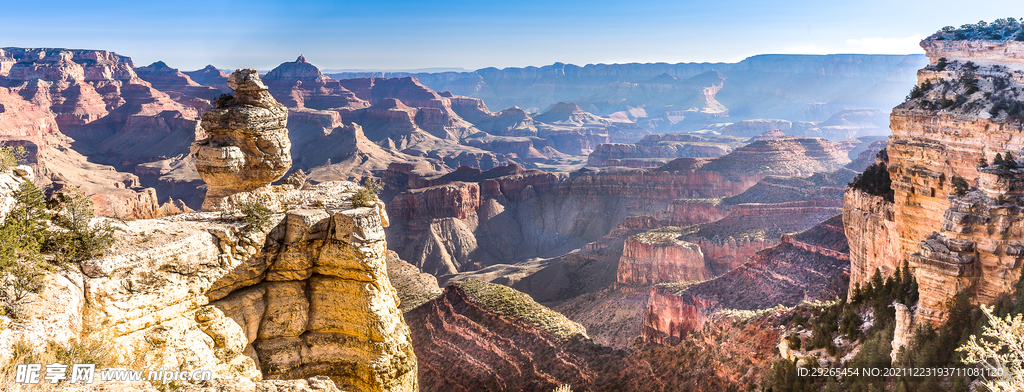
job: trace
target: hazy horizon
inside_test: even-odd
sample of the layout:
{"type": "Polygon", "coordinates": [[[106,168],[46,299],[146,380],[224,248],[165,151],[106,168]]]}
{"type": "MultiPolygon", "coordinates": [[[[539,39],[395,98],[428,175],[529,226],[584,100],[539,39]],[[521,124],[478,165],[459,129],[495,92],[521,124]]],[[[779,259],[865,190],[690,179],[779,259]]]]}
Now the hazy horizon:
{"type": "Polygon", "coordinates": [[[733,63],[760,54],[922,54],[917,42],[942,27],[1024,14],[1024,7],[1018,1],[982,1],[967,9],[951,1],[903,1],[898,3],[870,0],[848,4],[825,4],[813,1],[795,1],[780,5],[746,0],[729,0],[718,3],[655,1],[628,2],[600,1],[543,2],[534,0],[498,4],[458,1],[440,4],[409,1],[364,2],[284,1],[266,0],[212,3],[189,0],[183,2],[124,5],[109,1],[83,3],[62,0],[55,2],[18,2],[7,6],[5,23],[0,26],[0,47],[59,47],[109,50],[131,57],[140,66],[162,61],[175,68],[192,71],[211,64],[224,69],[244,68],[271,69],[302,54],[312,63],[326,70],[401,71],[427,69],[466,69],[542,66],[558,62],[576,64],[669,63],[733,63]]]}

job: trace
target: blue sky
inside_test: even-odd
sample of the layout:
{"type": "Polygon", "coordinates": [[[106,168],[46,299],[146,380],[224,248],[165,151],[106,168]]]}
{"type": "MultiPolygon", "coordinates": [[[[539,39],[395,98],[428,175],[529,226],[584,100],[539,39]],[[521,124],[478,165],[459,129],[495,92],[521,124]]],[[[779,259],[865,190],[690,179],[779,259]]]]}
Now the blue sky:
{"type": "Polygon", "coordinates": [[[1024,2],[1017,0],[944,1],[868,0],[763,1],[745,0],[692,1],[602,0],[578,1],[272,1],[268,0],[232,1],[35,1],[15,0],[5,3],[0,31],[0,47],[63,47],[112,50],[131,57],[141,66],[161,59],[177,69],[194,70],[211,63],[220,68],[254,67],[268,70],[301,54],[322,69],[408,69],[438,67],[466,68],[539,66],[559,62],[578,64],[644,62],[734,62],[755,54],[780,53],[815,54],[838,53],[922,53],[916,42],[946,25],[956,25],[1011,16],[1024,17],[1024,2]]]}

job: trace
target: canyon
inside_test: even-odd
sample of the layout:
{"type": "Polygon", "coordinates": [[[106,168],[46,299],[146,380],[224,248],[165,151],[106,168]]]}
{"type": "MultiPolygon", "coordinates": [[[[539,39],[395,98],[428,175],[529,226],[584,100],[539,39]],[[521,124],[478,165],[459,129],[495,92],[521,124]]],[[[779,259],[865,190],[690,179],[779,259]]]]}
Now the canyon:
{"type": "MultiPolygon", "coordinates": [[[[130,58],[105,51],[3,48],[0,52],[0,141],[27,149],[27,157],[0,175],[0,213],[9,209],[18,184],[32,180],[50,196],[78,188],[92,199],[100,221],[117,227],[117,239],[106,255],[48,274],[38,311],[0,333],[0,354],[14,353],[17,338],[65,344],[98,337],[119,354],[120,364],[212,369],[217,379],[186,386],[196,391],[269,390],[423,391],[552,390],[568,383],[574,390],[723,390],[730,387],[756,388],[777,362],[799,349],[778,351],[799,315],[857,296],[876,272],[884,278],[908,266],[919,288],[919,302],[899,304],[892,347],[909,347],[914,328],[947,322],[953,297],[964,294],[972,304],[995,304],[1010,294],[1021,275],[1024,168],[1001,157],[1024,153],[1019,114],[1012,109],[1024,84],[1023,48],[1015,41],[960,41],[939,33],[921,42],[927,56],[755,56],[734,64],[628,64],[511,68],[435,74],[325,73],[302,56],[264,73],[253,69],[180,71],[160,61],[140,68],[130,58]],[[891,181],[891,194],[858,186],[873,172],[891,181]],[[254,205],[266,207],[266,225],[244,222],[254,205]]],[[[882,316],[857,314],[869,325],[882,316]]]]}

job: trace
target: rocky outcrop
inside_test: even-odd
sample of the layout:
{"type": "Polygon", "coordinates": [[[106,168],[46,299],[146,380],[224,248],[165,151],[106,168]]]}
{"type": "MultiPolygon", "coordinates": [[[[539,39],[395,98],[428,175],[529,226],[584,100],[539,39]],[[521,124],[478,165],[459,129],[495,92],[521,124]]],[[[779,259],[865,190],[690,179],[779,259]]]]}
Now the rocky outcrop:
{"type": "Polygon", "coordinates": [[[353,93],[344,87],[337,81],[323,75],[318,68],[307,62],[304,56],[300,56],[293,62],[282,63],[261,78],[268,87],[268,91],[281,103],[290,108],[308,108],[321,110],[343,108],[355,109],[368,107],[369,103],[359,98],[353,93]]]}
{"type": "Polygon", "coordinates": [[[741,204],[731,207],[727,216],[714,222],[704,223],[692,228],[678,230],[681,239],[697,244],[702,250],[707,267],[712,276],[720,275],[739,267],[757,252],[780,243],[779,237],[785,240],[784,234],[806,230],[841,211],[836,203],[810,201],[770,204],[741,204]]]}
{"type": "Polygon", "coordinates": [[[396,144],[402,141],[394,136],[409,132],[392,127],[409,123],[412,127],[441,139],[456,140],[479,131],[472,125],[453,111],[451,98],[443,96],[421,84],[415,77],[387,79],[379,78],[341,80],[340,84],[344,87],[349,88],[360,98],[368,101],[372,106],[369,110],[353,112],[353,120],[369,128],[371,119],[379,118],[383,119],[390,118],[384,114],[397,115],[395,108],[406,113],[404,117],[382,122],[380,131],[368,132],[373,140],[391,138],[396,144]],[[389,126],[389,122],[399,122],[389,126]]]}
{"type": "Polygon", "coordinates": [[[423,391],[494,391],[551,390],[562,384],[571,384],[574,390],[642,390],[643,380],[650,378],[650,372],[621,353],[606,349],[589,342],[583,327],[534,302],[526,295],[506,287],[473,281],[449,285],[442,295],[407,314],[420,364],[420,380],[423,391]],[[613,368],[615,375],[609,376],[613,368]]]}
{"type": "Polygon", "coordinates": [[[189,76],[194,81],[202,85],[215,88],[221,91],[228,91],[230,90],[227,84],[228,74],[218,69],[212,65],[208,65],[202,69],[195,71],[187,71],[183,73],[189,76]]]}
{"type": "Polygon", "coordinates": [[[196,167],[200,175],[207,184],[207,194],[202,206],[204,210],[216,209],[225,197],[236,193],[251,191],[265,186],[281,178],[291,167],[290,143],[287,127],[287,109],[271,96],[257,74],[256,69],[236,70],[228,80],[228,84],[236,93],[228,107],[208,110],[203,116],[203,125],[208,137],[193,144],[192,152],[196,159],[196,167]]]}
{"type": "Polygon", "coordinates": [[[913,337],[914,313],[908,309],[906,305],[899,303],[894,303],[896,326],[895,324],[893,339],[891,345],[892,349],[891,354],[891,358],[894,362],[902,349],[908,345],[913,337]]]}
{"type": "Polygon", "coordinates": [[[947,39],[952,37],[945,39],[927,39],[921,43],[929,59],[934,63],[940,58],[945,58],[949,61],[972,61],[976,63],[998,64],[1021,69],[1020,65],[1024,65],[1024,42],[1011,40],[967,40],[947,39]]]}
{"type": "Polygon", "coordinates": [[[851,161],[844,150],[837,145],[824,139],[801,137],[783,137],[756,141],[740,148],[723,157],[714,160],[700,169],[732,174],[758,173],[794,176],[808,176],[815,173],[835,171],[851,161]]]}
{"type": "Polygon", "coordinates": [[[621,259],[618,266],[617,283],[624,285],[646,285],[650,284],[705,280],[712,276],[705,266],[704,256],[698,245],[677,239],[675,233],[666,233],[648,232],[641,235],[631,237],[626,240],[621,259]]]}
{"type": "Polygon", "coordinates": [[[1018,155],[1024,146],[1019,124],[1006,102],[1017,99],[1022,81],[1019,68],[1022,48],[1014,42],[960,41],[939,34],[922,41],[931,63],[918,73],[918,86],[907,101],[893,109],[891,117],[893,134],[888,145],[889,171],[895,196],[891,209],[892,220],[872,218],[878,214],[890,214],[888,207],[857,196],[848,198],[851,219],[849,232],[859,237],[852,263],[859,281],[875,269],[891,273],[893,264],[908,260],[919,283],[920,303],[915,318],[932,325],[944,321],[952,296],[965,291],[973,303],[992,303],[999,294],[1009,291],[1020,273],[1019,255],[1009,250],[1016,243],[1006,234],[1017,218],[1013,209],[999,206],[1001,200],[1017,200],[1013,188],[1015,173],[997,165],[987,170],[980,160],[991,160],[996,153],[1018,155]],[[953,180],[956,175],[983,189],[964,198],[953,196],[953,180]],[[895,246],[888,245],[894,238],[899,239],[895,246]]]}
{"type": "Polygon", "coordinates": [[[684,283],[654,286],[644,318],[642,336],[644,340],[661,344],[676,344],[691,331],[702,328],[705,322],[716,312],[723,309],[750,310],[766,309],[777,305],[793,306],[805,301],[832,299],[848,288],[849,250],[843,231],[841,216],[837,215],[807,230],[785,238],[781,244],[758,252],[745,264],[716,278],[696,284],[684,283]]]}
{"type": "Polygon", "coordinates": [[[342,389],[358,391],[417,391],[416,364],[408,329],[398,309],[398,297],[389,280],[385,265],[386,245],[382,226],[388,224],[382,208],[353,208],[349,200],[357,187],[351,183],[323,183],[306,190],[280,190],[277,196],[281,203],[292,205],[287,214],[274,213],[270,227],[262,230],[218,220],[219,214],[197,214],[127,223],[108,257],[83,262],[85,295],[84,328],[86,332],[111,337],[110,342],[128,354],[137,349],[150,367],[209,369],[221,377],[288,379],[330,375],[342,389]]]}
{"type": "Polygon", "coordinates": [[[464,119],[472,123],[479,129],[492,135],[517,137],[528,136],[536,136],[538,132],[533,120],[526,111],[516,106],[494,113],[490,112],[483,100],[474,98],[451,96],[451,108],[464,119]]]}
{"type": "Polygon", "coordinates": [[[148,66],[135,68],[136,74],[142,79],[150,83],[154,88],[166,93],[174,100],[184,105],[198,109],[199,113],[215,106],[217,97],[224,92],[216,88],[202,85],[192,80],[188,75],[168,66],[161,60],[148,66]]]}

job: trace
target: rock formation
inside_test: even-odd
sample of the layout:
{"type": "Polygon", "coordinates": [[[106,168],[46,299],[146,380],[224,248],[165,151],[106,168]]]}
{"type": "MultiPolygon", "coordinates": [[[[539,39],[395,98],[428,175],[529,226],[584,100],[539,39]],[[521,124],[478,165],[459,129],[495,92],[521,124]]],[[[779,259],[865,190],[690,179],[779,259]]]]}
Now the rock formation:
{"type": "Polygon", "coordinates": [[[908,260],[920,286],[920,303],[915,319],[934,324],[945,320],[951,297],[965,290],[973,303],[991,303],[1010,288],[1020,274],[1021,255],[1013,249],[1018,246],[1014,232],[1018,218],[1012,204],[1017,198],[1013,189],[1016,173],[1004,165],[982,166],[982,159],[991,162],[997,153],[1019,155],[1024,143],[1011,101],[1016,100],[1022,83],[1021,54],[1024,48],[1014,41],[963,41],[939,33],[922,41],[931,63],[918,73],[918,85],[905,102],[892,110],[892,136],[888,145],[889,171],[895,196],[892,205],[852,191],[847,198],[847,230],[856,251],[852,253],[853,283],[863,283],[875,269],[890,274],[895,264],[908,260]],[[960,198],[955,194],[952,183],[956,176],[981,189],[960,198]]]}
{"type": "Polygon", "coordinates": [[[137,76],[131,58],[104,51],[45,48],[41,49],[6,48],[3,55],[5,71],[0,79],[0,137],[10,143],[26,146],[31,152],[29,160],[44,187],[52,183],[58,188],[75,186],[92,196],[100,214],[145,218],[159,215],[161,208],[152,190],[145,189],[156,184],[144,184],[132,173],[134,165],[181,154],[194,139],[198,124],[195,108],[182,105],[137,76]],[[122,211],[115,213],[105,210],[106,206],[122,211]]]}
{"type": "Polygon", "coordinates": [[[225,197],[236,193],[253,191],[281,178],[291,167],[291,143],[288,137],[287,122],[287,109],[272,97],[254,69],[236,70],[228,80],[228,84],[236,93],[227,107],[208,110],[203,116],[202,124],[208,138],[194,142],[192,152],[196,159],[196,167],[200,175],[207,184],[207,194],[202,206],[204,210],[217,209],[225,197]]]}
{"type": "Polygon", "coordinates": [[[194,81],[202,85],[215,88],[221,91],[228,91],[230,90],[226,83],[227,81],[228,75],[212,65],[208,65],[202,69],[195,71],[187,71],[183,73],[189,76],[194,81]]]}
{"type": "Polygon", "coordinates": [[[574,390],[643,390],[645,380],[650,379],[650,371],[621,353],[602,348],[590,342],[583,327],[534,302],[526,295],[506,287],[474,281],[448,285],[443,295],[406,314],[412,328],[414,343],[420,363],[420,378],[423,391],[474,391],[551,390],[562,384],[571,384],[574,390]]]}
{"type": "Polygon", "coordinates": [[[754,310],[770,308],[778,305],[793,306],[805,301],[832,299],[846,289],[848,282],[849,250],[843,231],[842,218],[838,215],[800,233],[782,236],[782,244],[757,252],[747,263],[717,278],[696,284],[684,283],[661,285],[652,288],[651,298],[644,316],[642,335],[646,341],[662,344],[676,344],[691,331],[702,328],[711,315],[720,309],[754,310]]]}
{"type": "Polygon", "coordinates": [[[296,61],[283,63],[265,75],[262,79],[268,87],[269,91],[276,99],[289,108],[308,108],[321,110],[339,108],[363,108],[369,106],[369,104],[344,87],[337,81],[323,75],[318,68],[308,62],[301,54],[296,61]]]}
{"type": "Polygon", "coordinates": [[[135,68],[136,74],[142,79],[150,83],[154,88],[166,93],[174,100],[184,105],[196,108],[200,113],[216,105],[216,98],[224,92],[216,88],[201,85],[193,80],[187,75],[174,68],[170,67],[161,60],[148,66],[135,68]]]}
{"type": "Polygon", "coordinates": [[[112,337],[111,342],[127,352],[140,349],[148,364],[170,368],[211,369],[220,377],[289,379],[328,375],[345,391],[416,391],[416,360],[408,330],[398,309],[398,297],[386,273],[386,244],[382,227],[388,223],[382,208],[353,208],[349,199],[358,187],[351,183],[324,183],[305,190],[282,190],[277,193],[280,202],[292,206],[286,214],[274,214],[269,229],[255,229],[231,222],[219,222],[218,214],[194,214],[156,220],[141,220],[128,223],[111,252],[112,256],[83,262],[85,297],[84,326],[85,332],[112,337]]]}
{"type": "Polygon", "coordinates": [[[619,263],[617,283],[626,285],[637,284],[641,285],[689,281],[700,281],[712,277],[705,265],[704,255],[698,245],[677,239],[677,233],[669,232],[665,233],[647,232],[640,235],[631,237],[626,240],[621,259],[619,263]]]}

